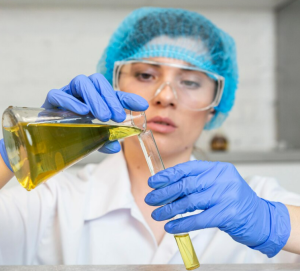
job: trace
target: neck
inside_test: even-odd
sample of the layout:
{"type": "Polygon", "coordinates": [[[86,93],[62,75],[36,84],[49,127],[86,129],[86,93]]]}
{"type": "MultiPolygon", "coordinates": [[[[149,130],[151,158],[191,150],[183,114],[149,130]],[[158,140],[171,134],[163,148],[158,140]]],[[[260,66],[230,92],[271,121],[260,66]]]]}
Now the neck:
{"type": "MultiPolygon", "coordinates": [[[[124,140],[123,146],[123,150],[126,161],[130,179],[133,195],[135,191],[136,192],[141,195],[145,195],[152,190],[148,185],[147,181],[150,176],[150,172],[143,153],[137,138],[136,137],[132,137],[124,140]]],[[[174,166],[177,164],[185,162],[190,160],[190,157],[192,152],[192,148],[188,148],[182,152],[170,155],[164,155],[162,152],[162,159],[166,168],[174,166]]]]}

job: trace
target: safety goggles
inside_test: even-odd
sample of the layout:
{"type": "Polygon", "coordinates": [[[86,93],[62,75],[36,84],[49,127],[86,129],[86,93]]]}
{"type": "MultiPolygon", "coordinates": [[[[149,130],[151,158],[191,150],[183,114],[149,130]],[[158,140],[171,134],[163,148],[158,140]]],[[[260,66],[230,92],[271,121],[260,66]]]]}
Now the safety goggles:
{"type": "Polygon", "coordinates": [[[192,66],[188,66],[172,63],[168,63],[145,60],[130,60],[115,62],[113,76],[113,86],[115,90],[121,90],[137,94],[149,101],[159,95],[165,88],[169,87],[171,90],[175,98],[187,108],[194,111],[203,111],[217,106],[221,99],[224,86],[224,77],[192,66]],[[163,68],[168,66],[168,69],[163,68]]]}

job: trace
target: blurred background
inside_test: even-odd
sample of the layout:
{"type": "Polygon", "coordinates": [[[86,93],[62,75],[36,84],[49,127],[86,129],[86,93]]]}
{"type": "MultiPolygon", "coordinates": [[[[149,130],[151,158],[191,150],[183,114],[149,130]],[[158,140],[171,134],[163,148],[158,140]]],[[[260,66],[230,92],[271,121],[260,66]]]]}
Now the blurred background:
{"type": "MultiPolygon", "coordinates": [[[[228,161],[235,164],[242,176],[255,175],[273,176],[286,188],[300,193],[300,89],[299,85],[300,71],[300,0],[171,0],[75,0],[0,0],[0,113],[11,105],[17,106],[40,107],[43,103],[48,91],[53,88],[59,88],[67,84],[74,77],[79,74],[89,75],[95,72],[97,63],[113,32],[125,17],[134,9],[144,6],[176,7],[183,8],[201,13],[231,35],[236,40],[240,77],[235,106],[221,130],[205,132],[198,141],[195,150],[195,155],[198,159],[228,161]],[[218,148],[224,151],[212,151],[212,139],[218,148]]],[[[74,173],[87,162],[99,162],[104,156],[96,152],[68,170],[74,173]]]]}

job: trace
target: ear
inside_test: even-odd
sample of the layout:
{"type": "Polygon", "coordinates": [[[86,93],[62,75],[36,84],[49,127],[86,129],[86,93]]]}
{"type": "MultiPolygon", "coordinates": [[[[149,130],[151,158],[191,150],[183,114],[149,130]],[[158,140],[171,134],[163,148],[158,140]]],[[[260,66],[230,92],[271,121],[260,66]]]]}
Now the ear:
{"type": "Polygon", "coordinates": [[[211,120],[214,116],[216,112],[214,108],[210,108],[212,109],[209,109],[207,116],[206,123],[210,122],[211,120]]]}

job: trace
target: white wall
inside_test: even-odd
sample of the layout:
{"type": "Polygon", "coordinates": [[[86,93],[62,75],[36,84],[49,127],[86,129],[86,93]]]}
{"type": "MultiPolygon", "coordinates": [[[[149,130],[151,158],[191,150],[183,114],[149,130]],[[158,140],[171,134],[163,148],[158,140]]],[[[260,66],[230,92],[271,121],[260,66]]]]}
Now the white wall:
{"type": "MultiPolygon", "coordinates": [[[[211,11],[207,13],[211,19],[233,36],[237,45],[238,62],[240,73],[239,87],[236,97],[235,105],[223,127],[219,131],[226,135],[230,143],[230,150],[238,151],[242,150],[253,151],[260,151],[269,150],[276,147],[276,137],[275,108],[276,97],[275,94],[275,28],[276,22],[274,13],[270,11],[246,10],[227,11],[211,11]]],[[[215,131],[204,132],[199,143],[204,149],[207,149],[207,143],[215,131]]]]}
{"type": "MultiPolygon", "coordinates": [[[[39,107],[43,102],[48,91],[52,88],[59,88],[65,85],[75,76],[79,74],[84,74],[88,75],[94,73],[97,62],[110,37],[114,30],[122,20],[131,10],[119,8],[110,9],[97,7],[83,8],[71,8],[35,7],[28,8],[8,7],[0,7],[0,112],[10,105],[39,107]]],[[[235,106],[222,131],[229,137],[231,150],[270,150],[276,145],[275,138],[275,97],[274,82],[275,16],[272,10],[246,9],[207,9],[201,9],[202,14],[206,16],[234,37],[237,43],[238,59],[240,70],[240,83],[235,106]]],[[[205,133],[198,144],[205,149],[212,133],[205,133]]]]}

